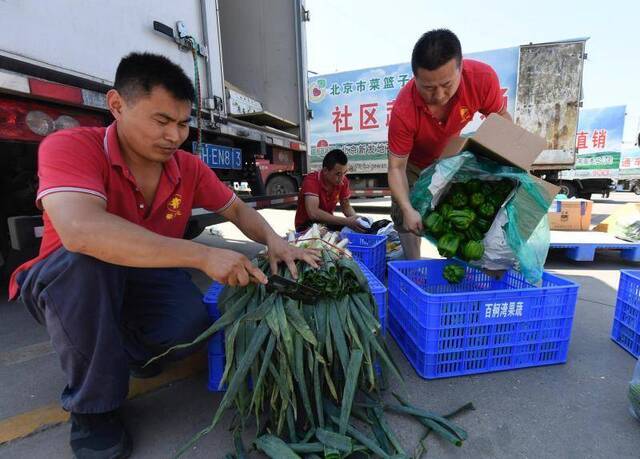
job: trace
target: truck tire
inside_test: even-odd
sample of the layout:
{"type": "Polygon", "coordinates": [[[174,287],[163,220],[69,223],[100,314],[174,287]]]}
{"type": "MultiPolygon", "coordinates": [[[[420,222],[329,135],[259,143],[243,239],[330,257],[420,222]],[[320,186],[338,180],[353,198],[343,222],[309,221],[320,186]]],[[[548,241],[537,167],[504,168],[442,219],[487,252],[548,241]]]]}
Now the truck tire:
{"type": "Polygon", "coordinates": [[[200,235],[204,231],[205,227],[198,222],[193,220],[190,220],[187,225],[183,239],[186,239],[190,240],[194,239],[200,235]]]}
{"type": "Polygon", "coordinates": [[[635,193],[636,195],[640,195],[640,183],[636,182],[632,185],[631,190],[631,191],[635,193]]]}
{"type": "Polygon", "coordinates": [[[583,199],[590,200],[592,196],[592,193],[590,192],[581,192],[577,194],[577,197],[583,199]]]}
{"type": "Polygon", "coordinates": [[[575,197],[577,194],[577,187],[572,182],[568,182],[564,181],[566,182],[560,182],[558,185],[560,188],[559,194],[565,194],[568,198],[575,197]]]}
{"type": "Polygon", "coordinates": [[[269,179],[266,186],[266,193],[268,196],[290,194],[297,192],[297,185],[295,181],[289,177],[282,175],[278,175],[269,179]]]}

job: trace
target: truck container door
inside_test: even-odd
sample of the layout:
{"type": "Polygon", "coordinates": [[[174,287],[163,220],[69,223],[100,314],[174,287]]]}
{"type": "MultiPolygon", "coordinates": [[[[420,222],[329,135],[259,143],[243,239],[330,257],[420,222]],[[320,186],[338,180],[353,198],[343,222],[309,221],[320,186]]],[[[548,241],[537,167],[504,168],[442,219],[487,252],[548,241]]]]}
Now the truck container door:
{"type": "Polygon", "coordinates": [[[534,163],[532,169],[567,169],[575,164],[576,156],[575,142],[582,88],[582,78],[585,55],[585,38],[571,41],[538,44],[521,46],[520,54],[517,99],[514,120],[518,125],[547,139],[549,148],[543,152],[534,163]]]}

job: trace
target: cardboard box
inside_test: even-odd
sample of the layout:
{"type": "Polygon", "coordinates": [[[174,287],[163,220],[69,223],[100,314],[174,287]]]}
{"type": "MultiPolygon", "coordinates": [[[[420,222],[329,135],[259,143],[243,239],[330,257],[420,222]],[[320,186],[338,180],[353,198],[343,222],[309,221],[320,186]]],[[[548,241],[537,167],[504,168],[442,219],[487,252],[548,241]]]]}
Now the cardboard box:
{"type": "Polygon", "coordinates": [[[548,215],[550,230],[587,231],[590,229],[592,208],[592,201],[583,199],[568,199],[566,200],[554,200],[550,206],[548,215]]]}
{"type": "Polygon", "coordinates": [[[609,233],[614,235],[620,231],[620,226],[628,225],[634,222],[640,221],[640,204],[636,203],[628,203],[621,206],[617,207],[616,211],[592,229],[595,231],[609,233]]]}
{"type": "MultiPolygon", "coordinates": [[[[547,141],[543,138],[524,129],[496,114],[490,114],[474,134],[468,137],[456,137],[451,139],[443,151],[442,157],[453,156],[464,151],[468,151],[496,162],[528,171],[541,152],[547,148],[547,141]]],[[[559,187],[529,174],[532,179],[540,185],[547,205],[543,209],[533,203],[530,207],[526,205],[527,196],[521,196],[523,207],[529,210],[516,223],[523,238],[527,239],[547,212],[553,200],[560,190],[559,187]]]]}

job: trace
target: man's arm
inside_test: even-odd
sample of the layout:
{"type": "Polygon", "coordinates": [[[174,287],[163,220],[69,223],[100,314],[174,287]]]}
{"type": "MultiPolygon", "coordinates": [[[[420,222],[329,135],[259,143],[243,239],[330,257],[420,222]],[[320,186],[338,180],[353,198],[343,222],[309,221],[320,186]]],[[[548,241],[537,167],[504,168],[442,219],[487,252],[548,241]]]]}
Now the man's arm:
{"type": "Polygon", "coordinates": [[[357,222],[357,215],[342,217],[336,216],[319,208],[319,200],[318,196],[306,195],[304,204],[306,207],[307,215],[312,221],[326,223],[326,224],[346,226],[356,231],[362,231],[357,222]]]}
{"type": "Polygon", "coordinates": [[[262,272],[243,255],[233,251],[208,247],[194,242],[160,235],[106,211],[106,202],[101,198],[88,194],[73,192],[61,192],[47,195],[42,198],[42,204],[62,242],[67,250],[87,255],[112,264],[131,267],[151,268],[170,267],[195,268],[204,272],[213,279],[229,285],[247,285],[251,276],[265,284],[267,280],[262,272]]]}
{"type": "Polygon", "coordinates": [[[418,235],[422,234],[422,221],[420,215],[411,205],[409,198],[409,187],[406,175],[406,171],[408,160],[408,156],[397,156],[390,153],[388,163],[388,180],[392,195],[398,204],[403,214],[403,225],[405,229],[418,235]]]}
{"type": "Polygon", "coordinates": [[[357,214],[351,205],[349,200],[350,199],[346,198],[340,201],[341,210],[346,217],[358,216],[357,214]]]}

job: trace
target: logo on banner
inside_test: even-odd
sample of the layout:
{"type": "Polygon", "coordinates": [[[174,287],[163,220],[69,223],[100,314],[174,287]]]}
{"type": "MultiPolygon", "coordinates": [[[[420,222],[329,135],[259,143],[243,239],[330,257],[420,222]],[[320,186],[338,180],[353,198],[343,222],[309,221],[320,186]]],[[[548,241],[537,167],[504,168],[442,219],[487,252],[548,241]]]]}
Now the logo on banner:
{"type": "Polygon", "coordinates": [[[323,79],[319,79],[314,81],[309,84],[309,98],[310,102],[315,103],[319,103],[325,98],[326,94],[326,86],[327,82],[323,79]]]}

